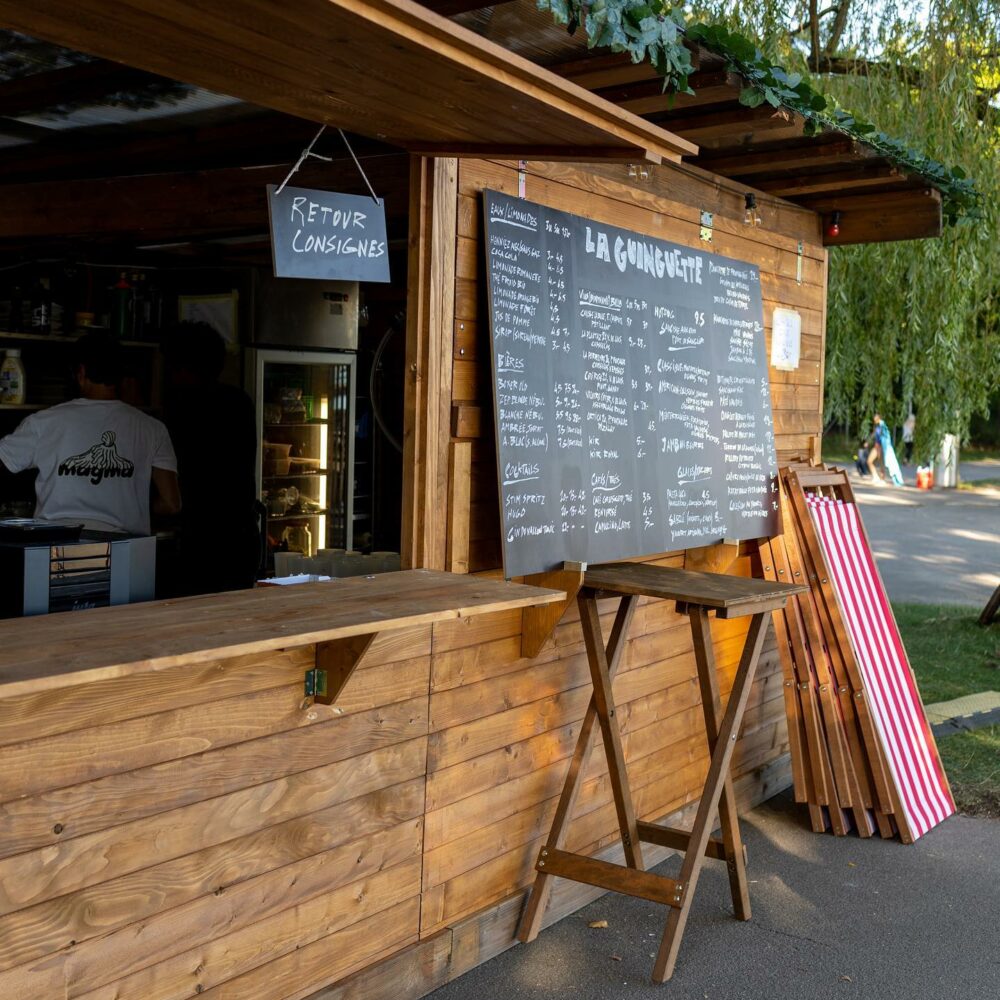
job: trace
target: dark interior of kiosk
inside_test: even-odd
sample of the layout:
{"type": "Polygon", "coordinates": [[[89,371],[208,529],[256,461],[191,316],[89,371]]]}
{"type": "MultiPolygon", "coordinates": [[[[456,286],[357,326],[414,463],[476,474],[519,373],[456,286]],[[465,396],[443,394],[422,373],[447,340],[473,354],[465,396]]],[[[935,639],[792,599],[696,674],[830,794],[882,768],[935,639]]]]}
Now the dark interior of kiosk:
{"type": "MultiPolygon", "coordinates": [[[[0,404],[0,437],[9,433],[29,414],[75,397],[72,368],[74,340],[90,330],[108,330],[121,341],[125,372],[119,398],[162,418],[171,393],[164,367],[164,340],[179,319],[207,320],[228,342],[222,382],[245,388],[255,400],[259,425],[257,487],[267,544],[260,561],[260,577],[316,570],[306,560],[324,551],[385,554],[375,569],[393,568],[400,544],[409,158],[395,148],[328,129],[313,148],[330,161],[309,158],[290,184],[364,195],[368,190],[348,151],[349,142],[386,208],[391,283],[356,286],[300,282],[275,294],[265,185],[281,182],[318,130],[316,124],[9,32],[0,32],[0,186],[6,187],[5,222],[0,223],[0,351],[19,350],[28,385],[24,402],[0,404]],[[314,483],[328,471],[327,497],[352,496],[325,510],[314,483]],[[353,366],[353,415],[341,406],[350,391],[347,366],[333,363],[346,355],[353,366]]],[[[31,517],[34,508],[33,471],[0,479],[0,518],[31,517]]],[[[161,576],[176,525],[154,521],[158,555],[157,597],[175,589],[161,576]]],[[[229,513],[199,496],[199,508],[223,522],[229,513]]],[[[211,446],[225,452],[226,440],[211,440],[211,446]]],[[[210,419],[202,433],[214,437],[210,419]]]]}

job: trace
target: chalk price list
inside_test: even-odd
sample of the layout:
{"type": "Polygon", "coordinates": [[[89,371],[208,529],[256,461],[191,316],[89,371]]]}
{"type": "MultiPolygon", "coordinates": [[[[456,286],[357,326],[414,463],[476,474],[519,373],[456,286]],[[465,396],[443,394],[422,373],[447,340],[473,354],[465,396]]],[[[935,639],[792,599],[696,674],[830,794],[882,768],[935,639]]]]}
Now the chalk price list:
{"type": "Polygon", "coordinates": [[[561,559],[601,560],[707,544],[723,537],[758,537],[766,533],[777,509],[774,446],[758,275],[751,265],[659,242],[504,196],[487,193],[487,246],[506,568],[513,576],[557,565],[561,559]]]}

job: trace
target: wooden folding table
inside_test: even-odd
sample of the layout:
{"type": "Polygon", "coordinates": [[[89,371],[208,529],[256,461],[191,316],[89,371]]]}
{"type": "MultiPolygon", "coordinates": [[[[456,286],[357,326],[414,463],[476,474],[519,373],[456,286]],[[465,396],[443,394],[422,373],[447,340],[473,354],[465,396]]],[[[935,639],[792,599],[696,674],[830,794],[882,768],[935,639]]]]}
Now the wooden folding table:
{"type": "Polygon", "coordinates": [[[539,931],[554,875],[666,904],[670,909],[653,972],[654,983],[671,977],[703,861],[707,856],[727,863],[736,919],[750,919],[750,907],[744,849],[739,832],[735,798],[729,766],[751,689],[770,613],[783,607],[789,596],[806,591],[806,586],[717,574],[686,571],[639,563],[617,563],[588,568],[577,599],[594,688],[549,835],[536,863],[537,875],[517,934],[522,942],[532,941],[539,931]],[[623,653],[628,629],[640,596],[676,601],[678,612],[690,617],[711,762],[691,832],[636,820],[612,693],[612,681],[623,653]],[[598,724],[601,730],[627,867],[562,850],[598,724]],[[713,610],[720,619],[751,616],[750,626],[728,703],[722,712],[708,616],[713,610]],[[644,871],[641,847],[643,841],[685,852],[680,874],[677,880],[644,871]],[[617,615],[607,645],[603,638],[596,601],[609,598],[619,599],[617,615]],[[717,812],[720,820],[721,837],[711,837],[717,812]]]}

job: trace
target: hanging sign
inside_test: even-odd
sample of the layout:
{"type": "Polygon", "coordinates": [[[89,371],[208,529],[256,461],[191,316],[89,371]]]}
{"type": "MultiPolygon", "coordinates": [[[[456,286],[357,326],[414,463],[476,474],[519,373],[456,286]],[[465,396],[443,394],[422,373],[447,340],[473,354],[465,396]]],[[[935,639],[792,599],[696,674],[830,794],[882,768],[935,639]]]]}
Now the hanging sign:
{"type": "Polygon", "coordinates": [[[794,310],[783,308],[774,308],[772,320],[771,365],[774,369],[790,371],[798,369],[800,362],[801,328],[801,314],[794,310]]]}
{"type": "Polygon", "coordinates": [[[370,197],[286,186],[279,192],[275,185],[268,185],[268,200],[274,273],[276,277],[373,282],[390,282],[384,201],[370,197]]]}

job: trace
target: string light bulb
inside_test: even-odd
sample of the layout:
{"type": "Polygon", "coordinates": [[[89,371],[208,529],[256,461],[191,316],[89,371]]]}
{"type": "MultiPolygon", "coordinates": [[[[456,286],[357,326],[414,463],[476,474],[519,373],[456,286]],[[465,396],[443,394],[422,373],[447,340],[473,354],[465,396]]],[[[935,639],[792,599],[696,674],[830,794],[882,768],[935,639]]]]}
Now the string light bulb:
{"type": "Polygon", "coordinates": [[[841,211],[834,211],[826,228],[826,235],[829,237],[834,238],[839,236],[841,231],[841,211]]]}
{"type": "Polygon", "coordinates": [[[745,194],[745,201],[744,224],[753,227],[759,227],[762,223],[762,219],[759,213],[755,194],[749,192],[745,194]]]}

